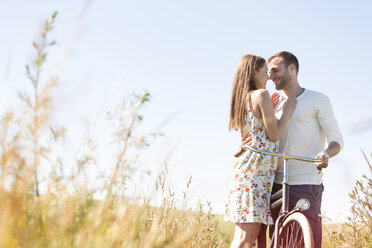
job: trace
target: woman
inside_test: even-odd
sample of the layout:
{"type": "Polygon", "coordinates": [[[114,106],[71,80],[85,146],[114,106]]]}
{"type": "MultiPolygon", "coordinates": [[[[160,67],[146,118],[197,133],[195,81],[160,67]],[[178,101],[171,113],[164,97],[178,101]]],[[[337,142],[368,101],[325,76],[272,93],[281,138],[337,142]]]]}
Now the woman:
{"type": "MultiPolygon", "coordinates": [[[[230,112],[229,130],[234,129],[240,129],[242,136],[247,135],[252,136],[252,141],[251,145],[257,149],[275,152],[278,151],[279,145],[278,141],[281,135],[288,125],[291,116],[296,106],[297,100],[294,98],[288,98],[283,107],[283,113],[281,118],[278,122],[275,117],[269,93],[266,89],[266,83],[269,78],[267,73],[268,69],[265,59],[252,55],[247,55],[240,59],[234,78],[230,112]]],[[[233,172],[225,216],[225,220],[236,223],[234,237],[231,247],[252,247],[259,233],[261,223],[268,225],[273,224],[269,206],[270,196],[276,169],[276,158],[271,156],[261,155],[247,150],[234,167],[233,172]]]]}

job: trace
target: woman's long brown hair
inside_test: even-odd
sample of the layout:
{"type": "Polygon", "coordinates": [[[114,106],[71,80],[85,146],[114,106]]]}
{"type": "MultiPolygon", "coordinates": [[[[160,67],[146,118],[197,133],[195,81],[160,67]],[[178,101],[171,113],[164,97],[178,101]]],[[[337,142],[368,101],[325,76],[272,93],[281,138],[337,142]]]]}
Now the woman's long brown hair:
{"type": "Polygon", "coordinates": [[[234,77],[232,94],[230,112],[229,130],[234,129],[236,130],[239,129],[242,131],[244,126],[246,122],[244,118],[244,113],[246,109],[248,98],[249,91],[257,89],[255,81],[255,75],[259,70],[266,62],[264,58],[258,56],[252,55],[246,55],[241,58],[238,64],[236,72],[234,77]]]}

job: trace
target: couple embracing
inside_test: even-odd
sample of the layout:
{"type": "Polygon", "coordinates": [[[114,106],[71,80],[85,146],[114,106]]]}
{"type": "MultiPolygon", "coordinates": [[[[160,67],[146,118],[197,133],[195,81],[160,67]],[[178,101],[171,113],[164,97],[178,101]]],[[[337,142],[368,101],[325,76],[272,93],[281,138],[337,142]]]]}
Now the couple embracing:
{"type": "Polygon", "coordinates": [[[236,224],[232,248],[252,247],[258,237],[263,242],[266,238],[266,226],[274,223],[279,214],[279,209],[270,211],[270,196],[282,188],[281,184],[283,180],[283,161],[272,156],[259,154],[243,149],[247,143],[256,149],[302,156],[320,158],[321,162],[314,165],[292,159],[288,163],[288,177],[290,201],[289,206],[291,210],[300,198],[306,197],[310,202],[310,208],[304,212],[309,221],[311,226],[316,248],[321,247],[322,232],[321,219],[321,203],[323,190],[322,169],[327,167],[329,159],[339,153],[343,146],[343,140],[328,97],[321,93],[303,88],[299,84],[297,77],[299,70],[299,64],[297,59],[292,53],[284,51],[271,56],[268,60],[268,66],[265,59],[255,55],[247,55],[240,59],[234,78],[231,103],[229,129],[241,130],[242,140],[240,150],[235,155],[240,158],[233,170],[225,216],[225,220],[236,224]],[[275,93],[271,98],[266,88],[266,84],[269,79],[273,81],[277,90],[282,90],[282,97],[275,93]]]}

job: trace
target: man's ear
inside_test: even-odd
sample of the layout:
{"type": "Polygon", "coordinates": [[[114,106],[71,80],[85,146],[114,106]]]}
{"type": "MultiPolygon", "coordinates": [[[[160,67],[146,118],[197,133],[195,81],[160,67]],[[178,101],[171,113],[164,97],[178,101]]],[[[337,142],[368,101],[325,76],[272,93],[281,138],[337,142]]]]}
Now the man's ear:
{"type": "Polygon", "coordinates": [[[289,68],[291,72],[291,73],[296,74],[296,69],[294,64],[290,64],[289,67],[289,68]]]}

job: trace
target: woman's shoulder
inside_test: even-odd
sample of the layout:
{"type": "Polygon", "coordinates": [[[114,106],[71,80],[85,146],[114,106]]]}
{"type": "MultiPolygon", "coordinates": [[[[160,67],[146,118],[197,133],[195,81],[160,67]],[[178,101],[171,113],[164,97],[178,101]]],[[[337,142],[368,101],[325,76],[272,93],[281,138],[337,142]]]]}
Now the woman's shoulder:
{"type": "Polygon", "coordinates": [[[254,99],[258,99],[256,100],[262,99],[268,97],[270,98],[270,96],[269,92],[265,89],[256,89],[258,90],[254,90],[251,94],[251,97],[254,99]]]}

